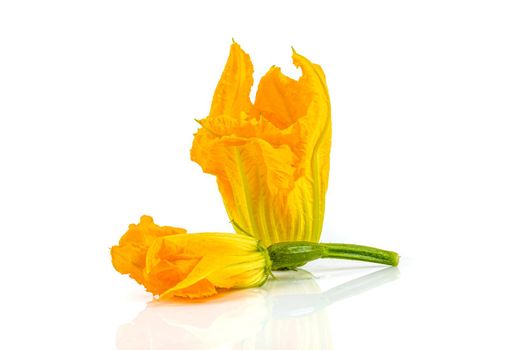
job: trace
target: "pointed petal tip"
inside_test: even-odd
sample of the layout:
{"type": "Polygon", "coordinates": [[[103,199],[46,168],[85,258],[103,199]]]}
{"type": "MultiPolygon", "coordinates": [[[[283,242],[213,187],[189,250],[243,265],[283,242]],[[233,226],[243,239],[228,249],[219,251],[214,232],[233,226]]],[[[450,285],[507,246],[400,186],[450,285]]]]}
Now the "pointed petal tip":
{"type": "Polygon", "coordinates": [[[292,52],[292,58],[294,65],[299,66],[300,66],[297,62],[300,58],[301,60],[303,56],[299,53],[297,51],[294,47],[293,45],[291,46],[292,52]]]}
{"type": "Polygon", "coordinates": [[[242,48],[241,48],[239,43],[235,41],[236,40],[232,37],[231,49],[232,48],[240,48],[242,51],[242,48]]]}
{"type": "Polygon", "coordinates": [[[273,65],[269,68],[268,73],[272,73],[271,72],[279,70],[280,72],[281,68],[280,67],[276,65],[273,65]]]}
{"type": "Polygon", "coordinates": [[[236,42],[232,37],[232,43],[230,46],[230,54],[234,53],[238,55],[247,55],[249,58],[249,56],[244,50],[238,42],[236,42]]]}

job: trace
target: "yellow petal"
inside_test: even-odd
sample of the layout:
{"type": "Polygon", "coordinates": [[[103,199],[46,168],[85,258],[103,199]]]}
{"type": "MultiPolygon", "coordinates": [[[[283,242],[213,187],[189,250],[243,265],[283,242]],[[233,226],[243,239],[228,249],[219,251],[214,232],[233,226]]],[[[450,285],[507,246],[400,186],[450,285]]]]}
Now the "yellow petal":
{"type": "Polygon", "coordinates": [[[294,156],[288,146],[275,147],[260,139],[254,139],[243,145],[233,147],[229,146],[223,146],[224,157],[225,177],[218,177],[218,183],[224,194],[231,194],[223,197],[230,216],[244,230],[263,240],[265,244],[270,245],[273,241],[277,241],[283,233],[278,226],[281,222],[275,211],[280,196],[291,190],[293,185],[294,169],[291,165],[294,156]]]}
{"type": "Polygon", "coordinates": [[[293,59],[295,64],[302,69],[303,74],[300,80],[305,84],[309,85],[314,92],[313,100],[308,109],[306,117],[302,119],[302,129],[308,131],[305,143],[308,149],[305,159],[309,159],[309,165],[305,170],[306,175],[311,177],[312,185],[312,206],[313,218],[312,229],[310,237],[312,241],[318,241],[321,233],[323,222],[325,207],[325,195],[327,190],[329,173],[331,140],[331,111],[330,100],[324,74],[322,68],[318,65],[314,64],[304,57],[294,51],[293,59]]]}
{"type": "Polygon", "coordinates": [[[258,256],[253,255],[251,259],[226,266],[219,271],[211,273],[207,276],[207,280],[211,281],[215,286],[223,288],[240,288],[255,287],[263,285],[269,276],[264,269],[266,265],[266,262],[258,256]]]}

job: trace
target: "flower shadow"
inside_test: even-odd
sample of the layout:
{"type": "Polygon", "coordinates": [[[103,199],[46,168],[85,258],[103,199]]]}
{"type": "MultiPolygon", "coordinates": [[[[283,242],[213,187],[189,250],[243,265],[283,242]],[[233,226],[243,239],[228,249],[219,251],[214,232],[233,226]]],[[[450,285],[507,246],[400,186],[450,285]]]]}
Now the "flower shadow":
{"type": "Polygon", "coordinates": [[[397,268],[388,267],[352,280],[322,292],[312,274],[304,270],[280,272],[263,287],[230,292],[204,303],[169,303],[157,302],[151,303],[131,322],[120,327],[117,333],[117,346],[118,350],[143,349],[179,349],[183,350],[220,349],[328,349],[332,347],[326,308],[334,303],[370,290],[398,278],[399,272],[397,268]]]}

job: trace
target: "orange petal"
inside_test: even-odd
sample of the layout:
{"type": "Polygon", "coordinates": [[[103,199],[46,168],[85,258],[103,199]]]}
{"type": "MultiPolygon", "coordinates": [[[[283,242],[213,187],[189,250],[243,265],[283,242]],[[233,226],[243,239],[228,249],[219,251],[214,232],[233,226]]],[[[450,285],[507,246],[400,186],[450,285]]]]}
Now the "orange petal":
{"type": "Polygon", "coordinates": [[[172,288],[185,278],[199,262],[199,259],[188,259],[184,260],[172,261],[166,260],[162,260],[155,266],[154,266],[150,272],[145,274],[145,280],[146,278],[145,286],[148,291],[154,294],[161,294],[172,288]]]}
{"type": "Polygon", "coordinates": [[[288,127],[306,114],[309,105],[313,96],[313,92],[308,85],[301,81],[297,81],[284,75],[281,71],[279,67],[272,67],[260,81],[257,92],[255,103],[255,108],[266,118],[279,128],[284,129],[288,127]]]}
{"type": "Polygon", "coordinates": [[[217,294],[217,291],[214,285],[206,279],[204,279],[197,282],[196,283],[185,288],[179,289],[163,295],[159,298],[163,300],[174,296],[192,298],[199,298],[208,297],[217,294]]]}
{"type": "Polygon", "coordinates": [[[145,284],[145,268],[147,251],[150,245],[159,237],[184,234],[187,230],[168,226],[159,226],[154,223],[152,217],[144,215],[140,219],[139,224],[130,224],[128,230],[121,238],[118,246],[111,247],[112,264],[117,271],[123,274],[128,274],[140,284],[145,284]]]}
{"type": "Polygon", "coordinates": [[[138,283],[143,284],[144,281],[143,272],[145,265],[145,255],[146,249],[140,246],[134,245],[126,245],[122,246],[115,246],[111,248],[112,263],[115,269],[122,274],[129,274],[131,278],[135,279],[138,283]]]}
{"type": "Polygon", "coordinates": [[[253,67],[249,55],[244,52],[236,42],[231,45],[229,57],[219,82],[215,91],[209,116],[217,116],[222,114],[231,115],[238,115],[242,111],[247,111],[251,109],[252,104],[249,97],[250,92],[253,82],[253,67]]]}

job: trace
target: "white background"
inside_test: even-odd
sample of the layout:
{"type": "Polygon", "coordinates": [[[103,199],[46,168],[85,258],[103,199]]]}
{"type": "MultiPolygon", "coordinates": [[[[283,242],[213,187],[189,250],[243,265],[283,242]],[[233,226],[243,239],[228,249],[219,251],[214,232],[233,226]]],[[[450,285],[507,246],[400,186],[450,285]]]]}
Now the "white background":
{"type": "MultiPolygon", "coordinates": [[[[506,1],[252,1],[5,1],[0,2],[0,218],[1,252],[0,349],[117,349],[135,349],[162,348],[203,349],[368,349],[419,349],[474,348],[507,349],[508,304],[509,164],[509,9],[506,1]],[[141,214],[151,214],[159,224],[185,227],[190,231],[231,231],[213,176],[202,174],[200,167],[189,160],[189,151],[197,125],[194,119],[207,116],[213,91],[225,64],[232,36],[251,55],[255,68],[255,82],[274,63],[293,78],[300,74],[291,64],[291,46],[324,68],[332,100],[333,138],[330,179],[323,240],[373,245],[401,253],[400,278],[382,285],[368,276],[362,295],[357,285],[350,294],[342,282],[374,272],[374,266],[334,260],[311,265],[315,277],[310,294],[340,286],[323,310],[314,300],[301,320],[275,317],[278,308],[289,314],[304,302],[270,302],[273,309],[257,318],[258,306],[227,316],[213,308],[249,300],[234,293],[205,305],[164,306],[155,317],[145,305],[152,299],[137,284],[113,271],[108,250],[141,214]],[[125,338],[122,326],[132,322],[133,339],[125,338]],[[272,346],[252,343],[257,336],[272,346]],[[247,317],[254,325],[242,328],[247,317]],[[258,333],[256,319],[264,330],[258,333]]],[[[269,288],[250,291],[263,306],[273,295],[269,288]]],[[[308,293],[305,286],[289,290],[303,297],[308,293]]]]}

